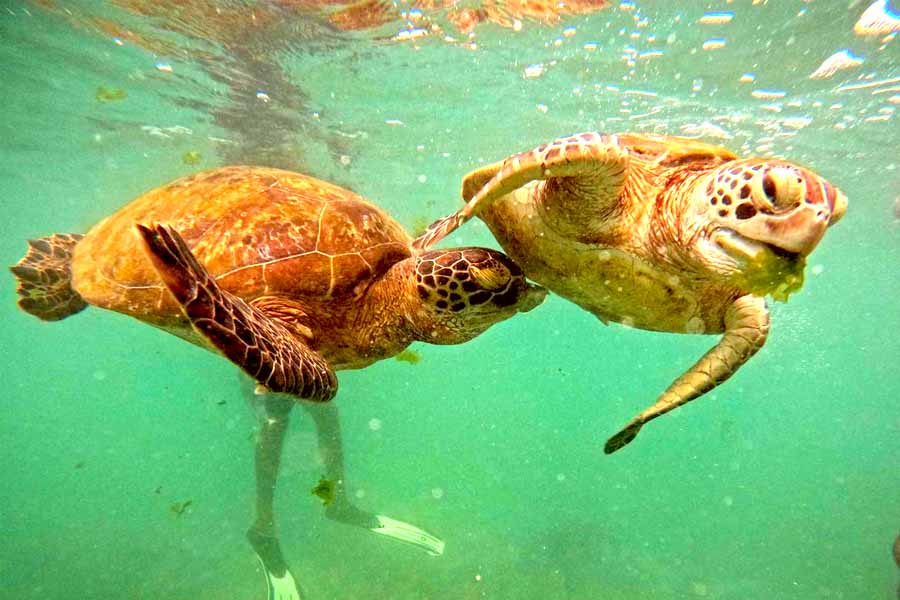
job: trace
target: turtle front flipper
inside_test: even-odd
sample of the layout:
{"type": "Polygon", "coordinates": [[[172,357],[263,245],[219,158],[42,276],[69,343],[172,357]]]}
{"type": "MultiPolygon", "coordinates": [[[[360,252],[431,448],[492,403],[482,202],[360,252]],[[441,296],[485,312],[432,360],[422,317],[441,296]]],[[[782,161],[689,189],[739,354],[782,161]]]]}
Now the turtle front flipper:
{"type": "Polygon", "coordinates": [[[716,346],[711,349],[688,371],[671,384],[653,405],[638,415],[621,430],[607,441],[603,451],[608,455],[630,443],[647,422],[702,395],[726,380],[764,345],[769,329],[769,315],[763,298],[751,295],[739,297],[728,309],[725,316],[725,334],[716,346]]]}
{"type": "Polygon", "coordinates": [[[184,313],[195,329],[228,358],[269,390],[294,395],[311,401],[329,401],[337,391],[336,375],[324,358],[304,343],[276,318],[222,289],[191,252],[186,243],[175,230],[164,225],[150,227],[138,224],[137,228],[145,243],[147,252],[156,270],[169,290],[180,304],[184,313]]]}
{"type": "Polygon", "coordinates": [[[585,227],[585,222],[604,218],[614,207],[624,182],[629,158],[627,150],[620,145],[617,136],[591,132],[586,132],[559,139],[472,172],[463,180],[463,195],[467,203],[462,209],[435,222],[413,244],[416,249],[427,249],[451,233],[458,227],[482,211],[495,200],[508,194],[532,181],[545,180],[549,183],[541,193],[543,204],[563,219],[571,219],[579,231],[591,230],[590,226],[585,227]],[[486,180],[482,186],[477,185],[486,180]]]}

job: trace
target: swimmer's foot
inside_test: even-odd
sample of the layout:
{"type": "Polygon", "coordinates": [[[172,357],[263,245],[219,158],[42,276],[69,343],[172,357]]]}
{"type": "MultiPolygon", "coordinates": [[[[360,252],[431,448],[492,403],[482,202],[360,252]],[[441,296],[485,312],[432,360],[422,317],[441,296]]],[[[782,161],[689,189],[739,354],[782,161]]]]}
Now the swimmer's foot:
{"type": "Polygon", "coordinates": [[[266,578],[267,592],[267,600],[303,600],[300,589],[284,560],[277,538],[263,535],[251,528],[247,533],[247,538],[254,550],[259,560],[266,578]]]}
{"type": "Polygon", "coordinates": [[[386,516],[363,511],[348,502],[336,502],[326,507],[326,517],[341,523],[363,528],[375,533],[415,546],[434,556],[443,555],[445,543],[431,534],[415,526],[386,516]]]}

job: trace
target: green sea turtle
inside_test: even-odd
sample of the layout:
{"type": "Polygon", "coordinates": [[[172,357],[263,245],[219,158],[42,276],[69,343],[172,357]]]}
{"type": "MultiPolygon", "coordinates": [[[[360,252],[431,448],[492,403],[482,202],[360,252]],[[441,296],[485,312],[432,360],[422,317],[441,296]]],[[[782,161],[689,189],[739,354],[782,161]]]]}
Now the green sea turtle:
{"type": "Polygon", "coordinates": [[[572,135],[468,173],[461,186],[465,207],[433,224],[417,242],[429,247],[476,214],[486,223],[503,248],[533,280],[596,315],[603,322],[615,321],[639,329],[679,333],[725,334],[722,339],[648,407],[608,441],[604,450],[609,454],[628,444],[648,421],[702,395],[727,379],[764,344],[770,326],[764,295],[782,300],[802,286],[805,261],[829,227],[843,217],[848,201],[840,191],[812,171],[783,160],[738,157],[727,149],[685,138],[634,134],[607,135],[593,132],[572,135]]]}
{"type": "MultiPolygon", "coordinates": [[[[399,353],[414,341],[451,345],[473,339],[492,325],[538,305],[547,291],[527,283],[520,268],[501,252],[479,248],[427,250],[427,243],[415,244],[401,226],[382,210],[350,191],[312,177],[275,169],[237,166],[216,169],[188,176],[146,193],[94,226],[86,235],[57,234],[31,241],[27,255],[11,269],[18,280],[19,307],[43,320],[60,320],[92,305],[123,313],[226,356],[258,383],[266,414],[256,447],[257,519],[248,536],[266,568],[270,593],[296,598],[296,586],[285,565],[274,532],[273,495],[287,418],[294,401],[284,395],[322,403],[337,393],[336,370],[361,368],[399,353]]],[[[422,531],[393,519],[358,511],[337,497],[329,506],[329,516],[439,552],[444,544],[422,531]]],[[[314,413],[319,432],[335,440],[338,426],[335,412],[314,413]]],[[[343,477],[340,449],[332,449],[328,476],[343,477]]]]}

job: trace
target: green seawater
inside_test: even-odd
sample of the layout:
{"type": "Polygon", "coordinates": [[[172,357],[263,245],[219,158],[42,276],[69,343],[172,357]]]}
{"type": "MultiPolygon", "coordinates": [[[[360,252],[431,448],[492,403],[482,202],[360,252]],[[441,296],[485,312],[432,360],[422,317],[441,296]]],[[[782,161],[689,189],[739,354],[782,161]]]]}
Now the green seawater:
{"type": "MultiPolygon", "coordinates": [[[[276,507],[284,556],[309,600],[877,599],[895,598],[900,575],[890,549],[900,529],[900,164],[900,38],[853,33],[869,0],[626,2],[545,25],[524,17],[518,30],[485,21],[469,36],[452,28],[445,9],[399,3],[382,26],[348,32],[330,25],[331,3],[288,11],[289,2],[0,2],[0,257],[9,266],[25,253],[25,240],[56,232],[80,232],[141,193],[194,170],[241,162],[290,168],[333,181],[371,198],[412,230],[458,208],[460,177],[480,165],[578,131],[635,131],[700,136],[744,155],[778,155],[809,166],[847,192],[850,209],[809,258],[804,289],[785,303],[772,303],[772,331],[765,348],[721,388],[649,425],[624,451],[604,457],[602,444],[715,342],[710,336],[660,334],[609,325],[557,297],[461,346],[414,345],[418,363],[390,360],[339,375],[347,493],[358,507],[420,526],[447,543],[442,557],[325,518],[323,502],[310,492],[324,476],[312,423],[295,410],[285,446],[276,507]],[[808,78],[826,58],[845,48],[865,61],[825,79],[808,78]],[[435,23],[444,33],[393,42],[399,31],[435,23]],[[728,24],[701,24],[704,12],[733,12],[728,24]]],[[[244,535],[254,516],[253,448],[256,417],[246,405],[236,368],[223,359],[123,316],[93,308],[58,323],[43,323],[16,308],[13,277],[0,275],[2,409],[0,415],[0,599],[265,599],[265,581],[244,535]]],[[[485,226],[474,219],[446,243],[496,246],[485,226]]]]}

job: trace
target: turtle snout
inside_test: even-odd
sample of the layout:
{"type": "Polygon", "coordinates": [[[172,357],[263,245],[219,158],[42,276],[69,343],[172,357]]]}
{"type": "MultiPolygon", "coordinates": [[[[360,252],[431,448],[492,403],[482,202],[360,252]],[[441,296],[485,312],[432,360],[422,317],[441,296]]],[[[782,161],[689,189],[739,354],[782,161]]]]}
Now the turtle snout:
{"type": "Polygon", "coordinates": [[[845,214],[848,206],[848,200],[845,194],[835,188],[835,197],[829,221],[829,226],[833,225],[839,221],[845,214]]]}
{"type": "Polygon", "coordinates": [[[547,296],[547,289],[537,285],[526,284],[525,297],[519,302],[519,312],[529,312],[541,304],[547,296]]]}

